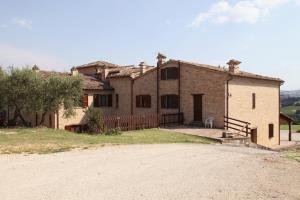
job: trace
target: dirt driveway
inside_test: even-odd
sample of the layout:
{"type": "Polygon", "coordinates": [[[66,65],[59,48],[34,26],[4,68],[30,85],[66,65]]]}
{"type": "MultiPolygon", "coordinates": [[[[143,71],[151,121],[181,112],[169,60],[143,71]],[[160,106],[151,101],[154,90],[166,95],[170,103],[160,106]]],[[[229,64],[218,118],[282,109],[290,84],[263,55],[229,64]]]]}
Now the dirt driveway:
{"type": "Polygon", "coordinates": [[[188,199],[282,199],[300,199],[300,163],[282,158],[276,153],[248,148],[232,147],[216,145],[174,144],[166,145],[135,145],[106,147],[96,150],[85,150],[46,155],[0,155],[0,194],[1,200],[29,199],[34,200],[56,200],[60,199],[73,200],[114,199],[118,200],[137,199],[147,199],[151,200],[168,199],[177,200],[188,199]]]}

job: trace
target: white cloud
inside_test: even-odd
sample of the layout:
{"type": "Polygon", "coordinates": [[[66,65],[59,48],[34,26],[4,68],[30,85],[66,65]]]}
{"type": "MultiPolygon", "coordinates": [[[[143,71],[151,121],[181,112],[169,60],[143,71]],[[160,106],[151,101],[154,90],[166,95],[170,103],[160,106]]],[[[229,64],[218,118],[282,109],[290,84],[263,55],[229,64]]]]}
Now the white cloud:
{"type": "Polygon", "coordinates": [[[298,5],[300,6],[300,0],[295,0],[298,5]]]}
{"type": "MultiPolygon", "coordinates": [[[[191,26],[196,27],[200,26],[203,22],[207,21],[211,21],[218,24],[219,23],[231,22],[240,23],[246,23],[253,24],[257,22],[261,18],[269,14],[272,9],[286,3],[290,0],[242,0],[232,5],[226,0],[220,0],[220,1],[212,5],[208,11],[200,13],[193,21],[191,26]]],[[[296,0],[299,1],[300,3],[300,0],[296,0]]]]}
{"type": "Polygon", "coordinates": [[[13,17],[12,22],[20,27],[27,29],[32,29],[32,21],[27,19],[21,18],[23,19],[19,18],[14,18],[13,17]]]}
{"type": "Polygon", "coordinates": [[[35,64],[39,66],[42,69],[54,70],[55,69],[63,69],[69,66],[61,59],[54,56],[48,55],[43,54],[39,52],[35,52],[30,50],[20,49],[13,46],[7,45],[0,45],[0,66],[6,67],[9,66],[22,67],[27,66],[31,66],[35,64]]]}

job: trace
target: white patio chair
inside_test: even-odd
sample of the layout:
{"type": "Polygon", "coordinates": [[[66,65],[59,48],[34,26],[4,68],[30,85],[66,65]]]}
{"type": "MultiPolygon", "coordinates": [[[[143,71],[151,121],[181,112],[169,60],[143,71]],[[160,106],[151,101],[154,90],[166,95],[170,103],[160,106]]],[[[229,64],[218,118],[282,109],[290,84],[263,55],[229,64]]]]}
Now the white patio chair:
{"type": "Polygon", "coordinates": [[[213,118],[215,117],[208,117],[205,121],[205,128],[210,127],[208,128],[213,128],[213,124],[215,119],[213,118]]]}

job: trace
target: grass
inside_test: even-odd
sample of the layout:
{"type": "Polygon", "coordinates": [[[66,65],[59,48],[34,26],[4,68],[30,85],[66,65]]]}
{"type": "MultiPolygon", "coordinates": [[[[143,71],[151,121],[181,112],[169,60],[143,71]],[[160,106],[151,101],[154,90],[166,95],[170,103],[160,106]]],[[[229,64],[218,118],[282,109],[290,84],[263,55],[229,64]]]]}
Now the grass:
{"type": "Polygon", "coordinates": [[[41,154],[68,151],[75,148],[82,148],[82,149],[107,145],[124,144],[147,144],[170,143],[195,143],[206,144],[215,143],[211,140],[196,136],[188,135],[156,129],[152,129],[135,131],[123,132],[123,134],[110,136],[104,135],[93,135],[72,133],[62,130],[58,130],[42,128],[41,129],[33,128],[20,128],[16,129],[0,129],[0,153],[39,153],[41,154]]]}
{"type": "MultiPolygon", "coordinates": [[[[292,125],[292,130],[295,131],[295,132],[300,130],[300,125],[292,125]]],[[[281,130],[289,130],[289,126],[287,125],[282,125],[280,126],[281,130]]]]}
{"type": "Polygon", "coordinates": [[[285,106],[287,107],[282,107],[281,110],[281,112],[288,115],[292,115],[295,114],[296,110],[300,109],[300,106],[285,106]]]}
{"type": "Polygon", "coordinates": [[[286,150],[282,152],[283,156],[288,158],[293,159],[299,162],[300,164],[300,146],[297,146],[297,147],[290,149],[286,150]]]}

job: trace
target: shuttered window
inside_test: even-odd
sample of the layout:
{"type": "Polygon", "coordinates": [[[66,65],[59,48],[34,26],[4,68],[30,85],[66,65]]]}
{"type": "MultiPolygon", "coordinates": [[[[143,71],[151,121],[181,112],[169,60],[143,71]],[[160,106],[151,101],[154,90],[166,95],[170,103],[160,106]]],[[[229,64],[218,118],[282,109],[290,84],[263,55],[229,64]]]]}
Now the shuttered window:
{"type": "Polygon", "coordinates": [[[274,124],[269,124],[269,138],[273,138],[274,136],[274,124]]]}
{"type": "Polygon", "coordinates": [[[139,108],[151,108],[151,96],[149,95],[137,95],[136,98],[136,107],[139,108]]]}
{"type": "Polygon", "coordinates": [[[174,109],[179,107],[179,100],[178,95],[165,95],[161,96],[161,108],[170,109],[174,109]]]}
{"type": "Polygon", "coordinates": [[[176,67],[171,67],[167,68],[161,69],[161,80],[173,80],[178,79],[178,68],[176,67]]]}
{"type": "Polygon", "coordinates": [[[104,94],[106,95],[95,94],[94,97],[94,107],[112,107],[112,94],[104,94]]]}
{"type": "Polygon", "coordinates": [[[82,97],[81,104],[83,108],[89,107],[88,106],[88,95],[86,94],[85,93],[82,97]]]}

